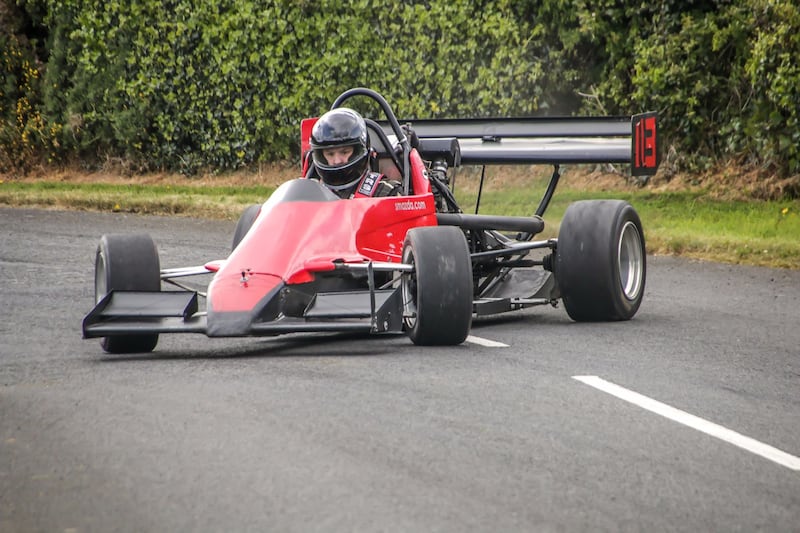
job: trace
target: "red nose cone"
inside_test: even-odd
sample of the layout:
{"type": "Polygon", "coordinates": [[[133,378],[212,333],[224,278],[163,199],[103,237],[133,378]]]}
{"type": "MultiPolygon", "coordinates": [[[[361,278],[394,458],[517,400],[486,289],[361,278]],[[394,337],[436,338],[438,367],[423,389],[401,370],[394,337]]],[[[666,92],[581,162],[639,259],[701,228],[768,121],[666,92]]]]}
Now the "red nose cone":
{"type": "Polygon", "coordinates": [[[245,275],[233,275],[217,276],[209,286],[208,293],[209,310],[215,312],[250,311],[268,294],[282,282],[280,277],[267,274],[255,274],[245,272],[245,275]]]}

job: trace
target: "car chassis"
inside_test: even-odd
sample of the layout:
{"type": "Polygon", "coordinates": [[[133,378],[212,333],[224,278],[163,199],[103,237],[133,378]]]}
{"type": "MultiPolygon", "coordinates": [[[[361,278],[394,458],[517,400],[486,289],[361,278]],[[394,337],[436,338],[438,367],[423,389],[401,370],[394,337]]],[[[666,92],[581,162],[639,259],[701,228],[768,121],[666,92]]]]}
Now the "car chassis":
{"type": "MultiPolygon", "coordinates": [[[[214,338],[321,332],[406,333],[416,345],[459,344],[467,338],[473,317],[562,302],[569,316],[576,321],[628,320],[636,314],[643,297],[646,273],[645,242],[640,217],[629,203],[613,199],[572,202],[566,211],[557,238],[533,240],[544,228],[543,216],[558,185],[563,164],[628,163],[634,176],[651,176],[658,169],[657,116],[652,112],[626,117],[555,117],[402,121],[398,120],[384,97],[369,88],[353,88],[341,94],[330,108],[335,109],[356,96],[371,99],[383,110],[384,121],[366,120],[377,161],[390,167],[402,182],[403,194],[398,197],[340,200],[315,179],[313,165],[306,160],[302,177],[282,184],[264,204],[252,205],[239,217],[229,258],[197,266],[161,269],[157,249],[149,234],[103,235],[95,255],[95,305],[82,321],[83,338],[101,338],[103,350],[112,353],[149,352],[155,348],[160,333],[200,333],[214,338]],[[463,213],[450,187],[454,169],[464,165],[484,166],[492,164],[549,164],[555,169],[534,215],[522,217],[463,213]],[[213,276],[205,291],[195,290],[180,279],[205,274],[213,276]],[[207,300],[203,310],[198,298],[207,300]]],[[[306,119],[301,126],[304,153],[314,119],[306,119]]],[[[479,207],[485,175],[482,171],[477,203],[479,207]]]]}

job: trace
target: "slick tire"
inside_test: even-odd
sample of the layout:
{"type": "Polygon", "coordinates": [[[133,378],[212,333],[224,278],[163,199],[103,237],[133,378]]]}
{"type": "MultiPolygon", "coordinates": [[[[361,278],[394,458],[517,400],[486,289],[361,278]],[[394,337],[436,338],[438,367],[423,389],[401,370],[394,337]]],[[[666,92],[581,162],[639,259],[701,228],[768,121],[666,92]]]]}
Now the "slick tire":
{"type": "MultiPolygon", "coordinates": [[[[95,304],[113,290],[126,291],[160,291],[160,266],[158,254],[155,244],[149,235],[141,234],[129,235],[103,235],[96,251],[95,268],[95,304]]],[[[142,335],[118,335],[101,338],[101,345],[104,351],[115,354],[128,353],[143,353],[153,351],[158,341],[158,334],[144,334],[142,335]]]]}
{"type": "Polygon", "coordinates": [[[254,223],[261,209],[261,204],[254,204],[247,207],[238,220],[234,233],[231,251],[235,250],[238,245],[248,232],[254,223]]]}
{"type": "Polygon", "coordinates": [[[470,330],[472,318],[473,286],[471,260],[465,236],[459,228],[450,226],[413,228],[407,233],[403,248],[403,263],[413,265],[413,271],[402,275],[402,286],[404,325],[409,337],[415,345],[455,345],[463,343],[470,330]]]}
{"type": "Polygon", "coordinates": [[[559,230],[555,266],[555,276],[565,309],[574,321],[615,321],[631,319],[639,309],[644,293],[646,274],[646,255],[644,234],[639,216],[631,205],[626,202],[617,200],[590,200],[573,203],[567,208],[559,230]]]}

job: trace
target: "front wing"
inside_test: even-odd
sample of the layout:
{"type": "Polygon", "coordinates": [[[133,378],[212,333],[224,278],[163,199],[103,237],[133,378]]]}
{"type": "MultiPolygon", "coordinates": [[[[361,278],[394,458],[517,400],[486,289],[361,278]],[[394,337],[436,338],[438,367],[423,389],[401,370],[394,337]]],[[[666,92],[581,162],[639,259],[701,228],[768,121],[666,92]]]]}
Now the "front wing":
{"type": "Polygon", "coordinates": [[[111,291],[83,320],[83,338],[89,338],[122,335],[173,333],[201,333],[211,336],[246,336],[273,335],[302,332],[355,332],[374,333],[402,331],[402,316],[401,293],[399,289],[364,291],[351,291],[339,293],[318,293],[301,318],[281,316],[273,320],[263,321],[258,318],[258,310],[248,313],[213,314],[210,319],[207,312],[196,312],[197,293],[188,291],[134,292],[124,291],[111,291]]]}
{"type": "MultiPolygon", "coordinates": [[[[314,293],[300,316],[288,316],[278,312],[276,316],[264,317],[266,308],[274,309],[285,296],[283,289],[296,287],[282,283],[267,295],[249,312],[207,313],[198,309],[198,292],[189,290],[153,291],[112,291],[99,301],[82,322],[83,338],[166,333],[202,333],[212,337],[256,336],[303,332],[353,332],[376,333],[402,331],[402,300],[400,284],[392,288],[375,288],[374,271],[408,271],[412,267],[402,264],[374,262],[363,264],[334,263],[334,270],[366,272],[369,281],[367,290],[320,292],[314,293]]],[[[205,267],[188,267],[162,271],[162,279],[171,283],[173,278],[209,273],[205,267]]]]}

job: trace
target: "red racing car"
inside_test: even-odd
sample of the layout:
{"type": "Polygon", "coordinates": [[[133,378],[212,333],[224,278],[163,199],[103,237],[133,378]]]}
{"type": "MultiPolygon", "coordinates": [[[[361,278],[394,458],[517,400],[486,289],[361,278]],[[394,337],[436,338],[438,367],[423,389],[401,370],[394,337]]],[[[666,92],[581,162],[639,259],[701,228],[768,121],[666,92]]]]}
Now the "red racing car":
{"type": "MultiPolygon", "coordinates": [[[[373,99],[384,113],[380,120],[365,120],[379,161],[391,167],[402,184],[402,196],[342,200],[317,181],[301,177],[281,185],[263,205],[251,205],[238,220],[229,257],[200,266],[161,269],[157,248],[148,234],[103,235],[96,252],[95,305],[82,321],[83,338],[101,338],[103,349],[111,354],[153,351],[161,333],[200,333],[212,337],[236,337],[308,332],[406,333],[416,345],[456,345],[466,340],[474,316],[502,313],[536,305],[555,305],[561,300],[569,316],[576,321],[628,320],[635,315],[643,298],[646,273],[645,240],[639,216],[628,202],[611,200],[574,202],[566,210],[557,239],[533,240],[544,229],[543,215],[560,179],[560,165],[569,163],[630,162],[633,175],[653,175],[659,165],[655,113],[624,117],[416,120],[402,126],[383,96],[367,88],[354,88],[337,97],[332,110],[354,97],[373,99]],[[514,164],[553,164],[555,171],[534,215],[523,217],[463,213],[450,189],[451,172],[460,165],[514,164]],[[179,278],[203,274],[212,276],[206,291],[191,290],[179,278]]],[[[309,122],[303,125],[303,145],[307,147],[309,122]]]]}

